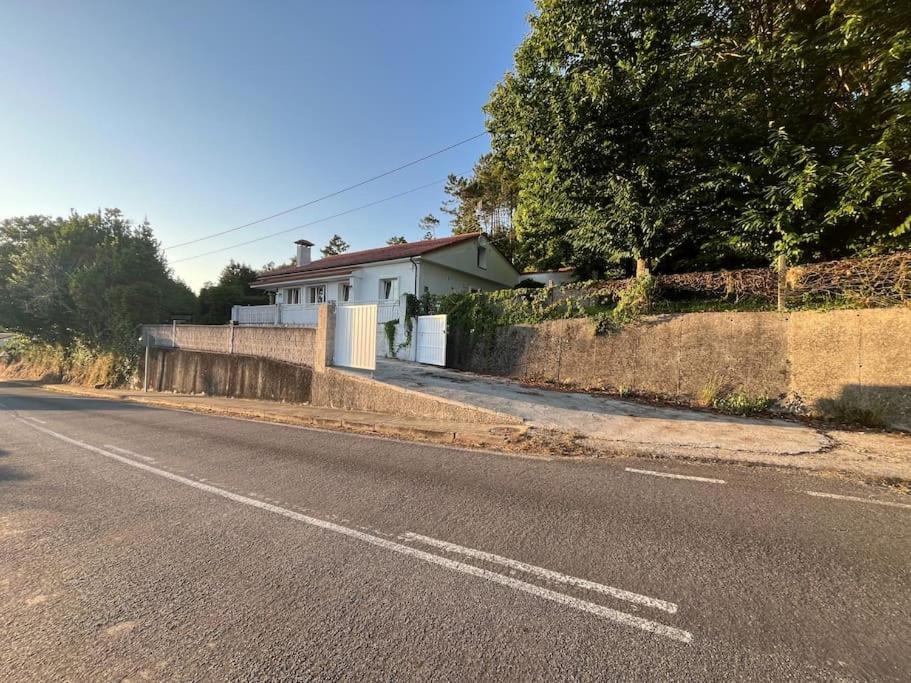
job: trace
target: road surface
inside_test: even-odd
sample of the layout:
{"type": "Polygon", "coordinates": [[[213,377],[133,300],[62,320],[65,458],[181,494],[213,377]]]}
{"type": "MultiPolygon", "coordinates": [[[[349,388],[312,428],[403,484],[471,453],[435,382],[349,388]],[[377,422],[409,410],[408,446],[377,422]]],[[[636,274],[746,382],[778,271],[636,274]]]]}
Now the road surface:
{"type": "Polygon", "coordinates": [[[0,680],[389,679],[826,679],[907,680],[911,654],[911,498],[839,480],[769,470],[630,459],[569,461],[485,453],[165,410],[133,404],[59,395],[15,384],[0,384],[0,680]]]}

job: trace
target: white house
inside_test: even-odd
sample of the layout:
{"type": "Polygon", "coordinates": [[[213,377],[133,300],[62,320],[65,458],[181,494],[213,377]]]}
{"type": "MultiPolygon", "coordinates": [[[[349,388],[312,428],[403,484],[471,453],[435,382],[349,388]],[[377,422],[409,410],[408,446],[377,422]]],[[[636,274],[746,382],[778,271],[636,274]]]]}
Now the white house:
{"type": "Polygon", "coordinates": [[[440,295],[454,292],[487,291],[513,287],[520,278],[518,271],[482,233],[469,233],[336,255],[311,261],[312,242],[298,239],[295,265],[264,272],[251,286],[274,293],[276,303],[287,305],[315,304],[333,301],[340,303],[398,303],[405,294],[420,296],[425,293],[440,295]]]}

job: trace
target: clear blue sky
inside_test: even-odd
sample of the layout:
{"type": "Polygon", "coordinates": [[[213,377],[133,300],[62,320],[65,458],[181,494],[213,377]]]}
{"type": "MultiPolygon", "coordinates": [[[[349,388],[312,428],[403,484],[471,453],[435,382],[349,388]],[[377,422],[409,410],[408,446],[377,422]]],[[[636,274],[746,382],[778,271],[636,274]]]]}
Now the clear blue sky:
{"type": "MultiPolygon", "coordinates": [[[[37,213],[56,215],[116,206],[138,222],[147,216],[164,247],[237,225],[295,205],[382,172],[485,130],[481,108],[498,79],[511,67],[513,51],[527,32],[531,0],[280,2],[124,2],[4,0],[0,18],[0,218],[37,213]]],[[[450,232],[438,207],[445,196],[440,185],[352,214],[231,251],[174,264],[175,273],[194,288],[214,278],[230,257],[254,265],[285,260],[293,253],[292,240],[305,237],[321,246],[337,231],[357,250],[381,244],[393,233],[419,239],[418,218],[431,211],[444,221],[440,233],[450,232]]],[[[466,173],[489,144],[486,136],[455,150],[335,198],[233,234],[166,252],[172,261],[308,222],[440,179],[451,172],[466,173]]]]}

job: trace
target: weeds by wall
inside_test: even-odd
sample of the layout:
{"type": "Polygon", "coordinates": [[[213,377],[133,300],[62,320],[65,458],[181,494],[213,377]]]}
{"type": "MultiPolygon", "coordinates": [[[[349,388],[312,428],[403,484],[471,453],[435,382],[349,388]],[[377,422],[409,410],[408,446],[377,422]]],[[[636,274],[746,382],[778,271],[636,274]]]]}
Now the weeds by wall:
{"type": "Polygon", "coordinates": [[[0,357],[0,378],[66,382],[88,386],[118,386],[128,383],[135,373],[137,357],[92,349],[79,341],[67,348],[17,336],[6,344],[0,357]]]}

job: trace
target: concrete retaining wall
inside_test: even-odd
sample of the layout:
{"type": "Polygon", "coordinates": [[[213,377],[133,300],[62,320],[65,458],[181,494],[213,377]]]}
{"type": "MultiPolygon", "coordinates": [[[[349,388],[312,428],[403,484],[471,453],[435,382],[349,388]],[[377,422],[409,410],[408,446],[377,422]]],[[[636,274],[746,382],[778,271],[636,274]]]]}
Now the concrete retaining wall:
{"type": "Polygon", "coordinates": [[[371,412],[391,413],[397,415],[464,422],[488,424],[521,423],[519,418],[478,408],[388,384],[347,372],[329,368],[324,372],[314,373],[311,403],[316,406],[371,412]]]}
{"type": "Polygon", "coordinates": [[[175,349],[155,348],[150,355],[149,374],[151,390],[304,403],[320,406],[462,422],[490,424],[519,423],[519,419],[394,386],[330,368],[320,372],[307,367],[259,357],[175,349]]]}
{"type": "Polygon", "coordinates": [[[317,331],[312,327],[184,325],[146,325],[144,331],[152,336],[152,346],[228,354],[232,353],[266,358],[313,367],[317,331]]]}
{"type": "Polygon", "coordinates": [[[149,368],[150,390],[262,399],[304,403],[309,401],[313,372],[311,368],[265,358],[183,350],[157,348],[151,351],[149,368]]]}
{"type": "Polygon", "coordinates": [[[831,403],[841,401],[882,414],[891,426],[911,429],[911,308],[893,308],[780,314],[772,312],[740,313],[701,313],[650,317],[612,333],[596,336],[593,324],[586,320],[568,320],[501,328],[492,340],[473,343],[457,330],[451,331],[447,355],[453,367],[484,373],[591,388],[622,389],[692,400],[709,386],[725,385],[728,389],[772,397],[796,396],[818,412],[831,412],[831,403]]]}
{"type": "Polygon", "coordinates": [[[789,314],[788,331],[788,356],[790,363],[790,390],[807,402],[823,411],[830,411],[832,403],[839,403],[883,414],[891,426],[911,431],[911,308],[888,308],[818,312],[809,311],[789,314]]]}

